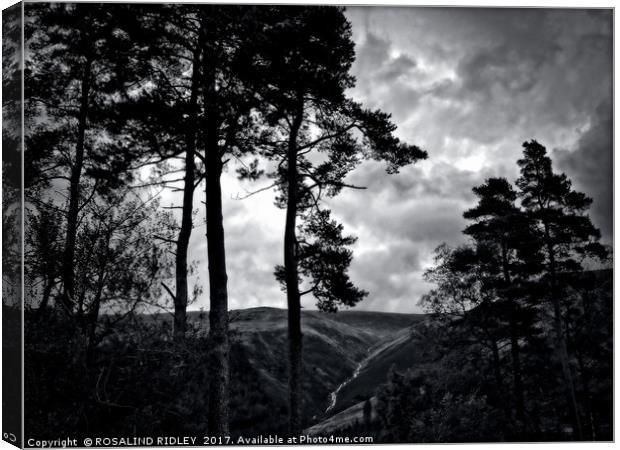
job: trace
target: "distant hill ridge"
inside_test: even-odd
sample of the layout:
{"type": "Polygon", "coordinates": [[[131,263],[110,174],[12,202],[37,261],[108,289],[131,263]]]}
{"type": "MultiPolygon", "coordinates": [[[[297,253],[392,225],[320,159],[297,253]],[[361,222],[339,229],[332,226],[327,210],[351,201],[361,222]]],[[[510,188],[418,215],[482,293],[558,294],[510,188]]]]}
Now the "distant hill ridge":
{"type": "MultiPolygon", "coordinates": [[[[380,338],[389,336],[405,328],[426,316],[425,314],[375,311],[343,310],[336,313],[330,313],[306,309],[301,311],[302,321],[311,322],[318,320],[324,320],[333,323],[343,324],[371,334],[380,338]]],[[[261,306],[243,309],[237,309],[229,311],[230,320],[232,329],[245,330],[249,331],[256,327],[260,328],[271,327],[287,327],[287,310],[282,308],[261,306]],[[253,326],[248,322],[255,322],[253,326]]],[[[187,311],[187,319],[190,324],[199,325],[201,329],[208,330],[209,322],[209,311],[187,311]]],[[[172,316],[167,313],[158,312],[141,314],[145,321],[163,321],[172,323],[172,316]]]]}

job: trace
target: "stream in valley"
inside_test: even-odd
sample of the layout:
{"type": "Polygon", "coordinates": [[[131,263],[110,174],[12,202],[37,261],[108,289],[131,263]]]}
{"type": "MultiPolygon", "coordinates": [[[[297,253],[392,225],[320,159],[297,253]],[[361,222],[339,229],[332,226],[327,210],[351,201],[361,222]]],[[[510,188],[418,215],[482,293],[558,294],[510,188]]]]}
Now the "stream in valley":
{"type": "MultiPolygon", "coordinates": [[[[357,377],[369,359],[369,355],[357,364],[357,365],[352,375],[339,385],[334,391],[330,393],[330,401],[329,405],[325,411],[326,414],[333,409],[336,405],[338,397],[338,394],[343,388],[357,377]]],[[[367,351],[368,354],[370,354],[370,347],[367,351]]]]}

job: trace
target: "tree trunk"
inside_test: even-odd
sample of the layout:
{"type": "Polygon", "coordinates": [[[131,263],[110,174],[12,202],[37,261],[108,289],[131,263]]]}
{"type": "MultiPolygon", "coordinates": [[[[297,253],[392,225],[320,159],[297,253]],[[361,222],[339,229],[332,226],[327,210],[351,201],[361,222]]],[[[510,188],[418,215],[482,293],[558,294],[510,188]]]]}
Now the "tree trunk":
{"type": "Polygon", "coordinates": [[[192,220],[194,189],[195,191],[195,162],[197,118],[198,83],[200,50],[196,48],[194,52],[191,87],[189,125],[186,138],[186,144],[185,169],[181,225],[177,242],[176,261],[176,291],[174,299],[175,306],[174,321],[174,334],[175,340],[181,340],[185,337],[186,327],[186,310],[188,302],[188,264],[187,259],[189,243],[193,226],[192,220]]]}
{"type": "MultiPolygon", "coordinates": [[[[592,398],[590,390],[590,374],[584,361],[583,357],[584,357],[583,353],[577,350],[576,355],[579,366],[582,389],[585,399],[586,417],[589,419],[590,435],[591,440],[597,440],[597,426],[592,405],[592,398]]],[[[590,309],[590,303],[588,299],[589,292],[583,292],[580,296],[582,301],[583,317],[584,322],[588,325],[586,329],[589,330],[589,324],[591,324],[590,309]]]]}
{"type": "Polygon", "coordinates": [[[503,385],[501,373],[501,365],[498,346],[496,340],[492,338],[489,339],[492,352],[494,369],[494,373],[496,380],[497,387],[501,391],[503,385]]]}
{"type": "Polygon", "coordinates": [[[102,270],[99,275],[98,287],[93,303],[89,317],[88,342],[88,346],[87,353],[90,355],[95,342],[97,326],[99,315],[101,303],[101,297],[103,292],[103,288],[105,272],[106,271],[102,270]]]}
{"type": "Polygon", "coordinates": [[[219,146],[219,116],[217,106],[214,71],[205,72],[205,117],[206,145],[205,151],[206,171],[206,220],[210,293],[209,335],[210,351],[210,374],[208,424],[211,436],[225,436],[229,434],[228,414],[229,392],[229,370],[228,303],[226,262],[225,255],[225,240],[223,223],[221,189],[220,179],[223,166],[219,146]]]}
{"type": "Polygon", "coordinates": [[[581,386],[585,400],[585,414],[588,421],[590,437],[591,440],[596,440],[597,436],[596,429],[596,425],[591,403],[591,397],[589,385],[589,375],[584,362],[583,357],[579,351],[576,355],[579,367],[581,386]]]}
{"type": "MultiPolygon", "coordinates": [[[[97,290],[94,298],[89,317],[88,342],[87,354],[90,356],[95,342],[97,324],[99,316],[102,296],[105,282],[106,270],[108,261],[110,234],[107,237],[107,243],[106,254],[103,261],[101,263],[98,274],[97,290]]],[[[89,356],[86,360],[90,360],[89,356]]]]}
{"type": "MultiPolygon", "coordinates": [[[[513,296],[509,295],[509,319],[510,339],[513,377],[513,385],[515,400],[515,406],[516,416],[521,425],[525,425],[525,406],[520,357],[520,350],[518,338],[518,326],[516,318],[517,308],[513,296]]],[[[509,269],[508,262],[507,248],[503,244],[502,249],[503,268],[504,280],[509,290],[512,282],[509,269]]]]}
{"type": "Polygon", "coordinates": [[[50,299],[52,289],[55,284],[55,280],[54,276],[49,276],[46,281],[42,296],[42,299],[37,312],[37,316],[40,317],[46,313],[49,302],[49,297],[50,299]]]}
{"type": "Polygon", "coordinates": [[[81,82],[81,99],[78,120],[78,128],[75,158],[71,171],[69,194],[69,206],[67,216],[67,227],[65,245],[62,264],[63,293],[61,297],[61,302],[68,312],[72,311],[75,302],[74,293],[75,282],[74,277],[74,264],[80,196],[80,180],[82,172],[85,147],[85,135],[87,123],[92,59],[87,57],[81,82]]]}
{"type": "Polygon", "coordinates": [[[288,184],[286,219],[284,241],[284,261],[288,311],[289,365],[289,432],[291,436],[301,435],[301,391],[302,353],[301,306],[299,287],[296,231],[298,174],[297,173],[297,137],[303,117],[303,108],[300,107],[292,124],[288,141],[287,168],[287,186],[288,184]]]}
{"type": "Polygon", "coordinates": [[[521,370],[520,355],[520,349],[518,339],[518,332],[516,320],[514,317],[516,308],[512,307],[511,316],[509,322],[510,331],[511,353],[515,398],[516,416],[523,426],[525,423],[525,409],[524,394],[521,370]]]}
{"type": "Polygon", "coordinates": [[[549,256],[550,288],[550,293],[553,306],[554,318],[554,326],[556,337],[556,350],[558,353],[565,382],[567,401],[570,406],[574,422],[576,435],[579,440],[583,439],[583,435],[577,399],[572,375],[569,364],[569,359],[567,347],[562,325],[561,305],[558,297],[554,248],[550,240],[550,236],[547,223],[545,226],[545,235],[547,242],[547,248],[549,256]]]}
{"type": "MultiPolygon", "coordinates": [[[[497,387],[497,392],[503,397],[504,392],[503,385],[503,380],[502,376],[500,355],[497,340],[489,330],[486,313],[485,315],[485,319],[482,324],[482,328],[491,350],[495,380],[497,387]]],[[[512,416],[512,413],[510,403],[505,401],[501,401],[505,417],[509,420],[512,416]]]]}

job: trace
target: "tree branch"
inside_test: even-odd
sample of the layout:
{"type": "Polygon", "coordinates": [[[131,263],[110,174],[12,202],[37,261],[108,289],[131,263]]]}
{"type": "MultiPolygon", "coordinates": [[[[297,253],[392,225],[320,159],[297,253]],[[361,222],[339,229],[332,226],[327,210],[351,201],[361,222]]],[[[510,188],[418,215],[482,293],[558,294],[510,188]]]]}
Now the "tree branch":
{"type": "Polygon", "coordinates": [[[283,183],[280,181],[276,182],[273,183],[273,184],[266,186],[255,191],[249,192],[245,196],[241,196],[241,198],[238,194],[232,199],[239,200],[243,200],[248,198],[252,196],[270,189],[280,185],[283,183]]]}
{"type": "Polygon", "coordinates": [[[161,284],[171,297],[172,298],[175,303],[176,301],[176,297],[168,286],[163,282],[161,282],[161,284]]]}
{"type": "Polygon", "coordinates": [[[176,244],[178,242],[175,240],[171,239],[162,237],[157,235],[153,235],[153,238],[165,242],[176,244]]]}

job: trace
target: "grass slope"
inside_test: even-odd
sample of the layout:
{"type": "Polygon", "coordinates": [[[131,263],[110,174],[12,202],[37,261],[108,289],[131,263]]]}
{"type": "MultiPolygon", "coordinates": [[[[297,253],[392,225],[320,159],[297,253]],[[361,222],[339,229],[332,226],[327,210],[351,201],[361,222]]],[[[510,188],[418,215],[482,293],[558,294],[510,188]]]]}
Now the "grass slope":
{"type": "MultiPolygon", "coordinates": [[[[388,371],[393,364],[397,369],[405,369],[424,361],[426,355],[424,338],[418,335],[414,324],[384,339],[371,348],[366,361],[363,365],[357,377],[345,385],[340,391],[333,411],[337,413],[373,396],[377,387],[385,382],[388,371]]],[[[420,320],[418,316],[416,322],[420,320]]]]}
{"type": "MultiPolygon", "coordinates": [[[[231,355],[233,374],[233,398],[231,409],[235,414],[231,428],[250,433],[273,431],[274,421],[278,422],[278,428],[285,428],[287,405],[287,362],[288,354],[287,331],[287,310],[274,308],[260,307],[230,312],[230,324],[232,344],[231,355]]],[[[353,373],[358,363],[369,354],[369,350],[385,340],[389,340],[405,328],[419,320],[422,315],[355,311],[342,311],[335,314],[304,310],[302,314],[303,346],[303,372],[302,389],[304,416],[310,425],[322,419],[329,400],[329,394],[353,373]]],[[[188,318],[189,323],[198,330],[198,334],[206,334],[208,330],[208,313],[190,312],[188,318]]]]}

